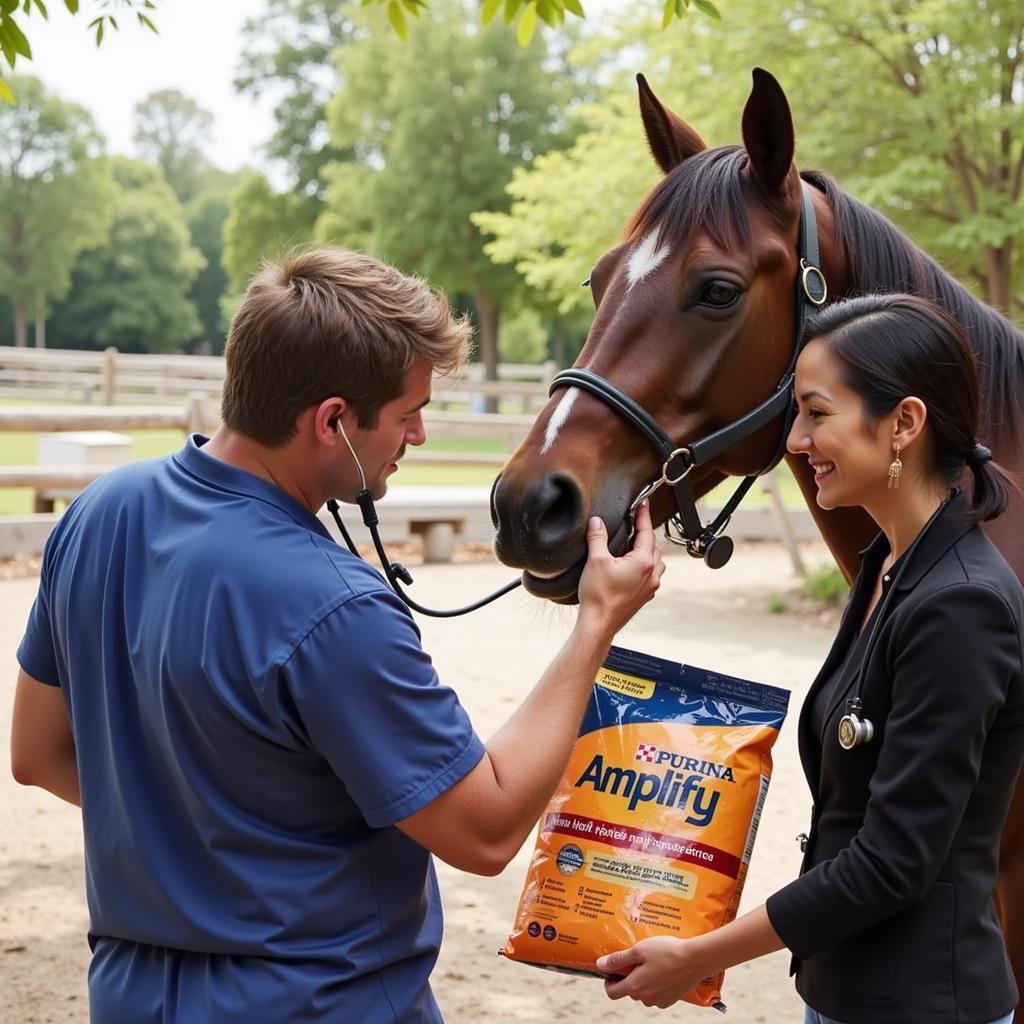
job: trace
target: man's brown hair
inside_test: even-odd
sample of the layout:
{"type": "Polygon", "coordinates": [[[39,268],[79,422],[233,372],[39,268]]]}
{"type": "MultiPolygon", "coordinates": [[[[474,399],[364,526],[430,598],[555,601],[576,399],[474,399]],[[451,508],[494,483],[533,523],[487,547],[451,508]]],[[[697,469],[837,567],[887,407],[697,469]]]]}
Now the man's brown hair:
{"type": "Polygon", "coordinates": [[[466,317],[454,317],[443,294],[433,292],[423,281],[403,274],[369,256],[340,249],[324,248],[288,255],[276,262],[268,262],[252,280],[230,326],[226,346],[226,376],[222,399],[223,424],[269,447],[280,447],[294,436],[298,416],[307,408],[337,394],[355,408],[361,428],[374,428],[381,406],[401,395],[406,372],[418,358],[440,373],[452,372],[466,360],[471,327],[466,317]]]}

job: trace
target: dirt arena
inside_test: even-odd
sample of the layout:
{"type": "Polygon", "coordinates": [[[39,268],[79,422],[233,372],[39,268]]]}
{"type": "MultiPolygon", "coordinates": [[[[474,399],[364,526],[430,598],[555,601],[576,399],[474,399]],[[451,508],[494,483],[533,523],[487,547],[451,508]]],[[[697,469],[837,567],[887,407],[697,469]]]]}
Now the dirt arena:
{"type": "MultiPolygon", "coordinates": [[[[836,624],[835,613],[811,611],[799,598],[788,560],[780,546],[766,544],[740,546],[731,564],[715,574],[682,554],[671,554],[661,593],[617,639],[623,646],[791,689],[790,714],[776,748],[774,775],[742,904],[748,910],[793,876],[800,861],[794,836],[805,827],[810,804],[796,753],[795,724],[800,702],[826,652],[836,624]]],[[[89,959],[78,811],[41,792],[16,786],[6,767],[16,649],[36,585],[34,577],[0,580],[0,742],[4,757],[0,777],[0,1024],[85,1024],[88,1019],[85,978],[89,959]]],[[[502,875],[493,879],[470,877],[439,864],[446,916],[445,941],[432,984],[449,1024],[601,1020],[602,1024],[649,1019],[714,1022],[716,1011],[683,1005],[667,1011],[648,1010],[638,1004],[607,1001],[597,980],[559,976],[501,960],[495,955],[511,924],[532,844],[530,840],[502,875]]],[[[465,620],[422,620],[425,647],[433,654],[440,677],[456,687],[484,739],[496,730],[533,683],[568,631],[575,612],[545,605],[519,592],[465,620]]],[[[788,956],[782,953],[728,972],[724,992],[730,1020],[763,1024],[798,1024],[803,1013],[788,976],[788,956]]],[[[454,565],[419,567],[414,593],[422,603],[458,604],[492,589],[509,578],[509,571],[486,560],[454,565]]],[[[823,548],[807,548],[809,562],[825,560],[823,548]]]]}

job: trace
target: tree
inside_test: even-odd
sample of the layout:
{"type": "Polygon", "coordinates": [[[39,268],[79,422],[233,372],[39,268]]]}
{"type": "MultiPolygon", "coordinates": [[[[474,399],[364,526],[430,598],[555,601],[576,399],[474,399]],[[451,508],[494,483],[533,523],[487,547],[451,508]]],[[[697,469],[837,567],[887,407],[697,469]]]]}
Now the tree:
{"type": "Polygon", "coordinates": [[[247,21],[243,30],[245,46],[234,84],[239,91],[258,97],[268,90],[285,91],[275,111],[277,127],[267,147],[268,156],[283,162],[298,192],[323,199],[327,189],[322,170],[327,163],[349,155],[334,148],[327,130],[325,104],[341,85],[341,75],[333,54],[354,37],[355,24],[335,0],[269,0],[264,15],[247,21]]]}
{"type": "Polygon", "coordinates": [[[347,173],[337,164],[328,201],[329,211],[318,226],[318,235],[347,243],[354,237],[386,260],[423,275],[452,294],[462,292],[471,296],[478,316],[481,354],[490,378],[496,375],[499,324],[503,305],[523,290],[510,269],[496,266],[483,254],[483,239],[469,217],[474,210],[508,207],[504,186],[515,168],[568,138],[570,130],[565,113],[564,78],[544,47],[519,48],[508,34],[495,26],[467,31],[469,9],[457,0],[436,0],[428,14],[411,29],[409,47],[395,47],[377,31],[341,52],[346,82],[328,106],[328,116],[334,143],[357,154],[347,173]]]}
{"type": "Polygon", "coordinates": [[[165,178],[181,201],[186,202],[196,194],[198,178],[208,165],[202,148],[210,140],[213,121],[212,115],[193,100],[176,89],[164,89],[152,93],[135,106],[135,129],[133,139],[141,155],[161,168],[165,178]]]}
{"type": "Polygon", "coordinates": [[[6,242],[0,249],[0,293],[8,297],[13,308],[15,345],[27,345],[27,324],[30,309],[36,319],[36,345],[44,346],[47,304],[61,298],[68,291],[71,269],[80,250],[105,238],[112,211],[114,188],[106,163],[98,157],[101,141],[86,110],[48,93],[39,81],[28,76],[11,79],[19,94],[18,106],[0,106],[0,235],[6,242]]]}
{"type": "MultiPolygon", "coordinates": [[[[0,52],[10,69],[14,70],[18,55],[29,60],[32,56],[31,46],[24,29],[24,16],[32,15],[33,10],[47,20],[48,14],[46,4],[41,0],[0,0],[0,52]]],[[[101,12],[89,24],[89,30],[95,30],[96,45],[101,44],[107,27],[118,30],[119,26],[115,11],[136,15],[139,24],[156,33],[156,28],[149,15],[156,10],[156,0],[99,0],[91,5],[93,10],[98,8],[101,12]]],[[[0,101],[14,103],[14,93],[5,79],[0,65],[0,101]]],[[[63,0],[65,8],[72,14],[77,14],[80,6],[79,0],[63,0]]]]}
{"type": "Polygon", "coordinates": [[[235,294],[243,292],[250,276],[259,270],[262,260],[276,257],[289,248],[309,243],[313,236],[313,223],[320,207],[315,200],[290,193],[276,194],[265,177],[256,173],[245,177],[230,197],[229,214],[224,226],[224,245],[223,264],[228,274],[231,289],[235,294]]]}
{"type": "MultiPolygon", "coordinates": [[[[482,24],[487,25],[502,11],[507,25],[517,21],[516,37],[521,46],[529,45],[540,22],[553,28],[564,24],[567,13],[581,18],[585,16],[580,0],[482,0],[480,17],[482,24]]],[[[425,0],[362,0],[362,6],[376,5],[385,9],[393,31],[404,40],[408,38],[409,25],[407,15],[417,19],[432,6],[425,0]]],[[[674,17],[683,18],[686,9],[692,5],[710,17],[719,18],[718,10],[710,0],[660,0],[663,27],[667,27],[674,17]]]]}
{"type": "Polygon", "coordinates": [[[106,242],[81,254],[75,266],[72,289],[64,303],[53,313],[53,334],[71,347],[100,348],[112,345],[126,352],[180,352],[201,330],[200,320],[189,296],[190,287],[203,265],[203,255],[190,244],[183,208],[157,168],[125,157],[110,159],[117,187],[116,213],[106,242]]]}
{"type": "MultiPolygon", "coordinates": [[[[784,8],[754,0],[731,0],[720,29],[703,20],[690,20],[673,35],[659,33],[653,22],[632,18],[608,47],[634,54],[662,96],[711,142],[735,142],[751,66],[770,58],[770,68],[783,84],[793,107],[800,165],[828,170],[849,190],[891,217],[921,245],[978,288],[990,304],[1019,314],[1024,298],[1024,270],[1016,255],[1024,238],[1024,19],[1015,0],[986,0],[972,5],[938,4],[923,0],[886,4],[871,0],[795,0],[784,8]]],[[[581,114],[591,130],[582,134],[572,149],[542,160],[513,179],[511,217],[477,218],[494,238],[489,250],[496,259],[514,263],[527,279],[569,309],[583,301],[577,283],[616,235],[610,224],[623,225],[656,174],[640,135],[634,86],[620,76],[610,87],[617,100],[581,114]],[[579,195],[602,197],[587,209],[579,195]]],[[[601,61],[607,55],[591,48],[590,59],[601,61]]]]}

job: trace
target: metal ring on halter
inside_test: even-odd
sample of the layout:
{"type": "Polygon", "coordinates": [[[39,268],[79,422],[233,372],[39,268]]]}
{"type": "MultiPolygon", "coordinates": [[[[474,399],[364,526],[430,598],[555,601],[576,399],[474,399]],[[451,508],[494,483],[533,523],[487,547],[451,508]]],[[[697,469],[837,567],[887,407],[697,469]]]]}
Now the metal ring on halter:
{"type": "Polygon", "coordinates": [[[661,481],[671,486],[675,486],[684,479],[695,466],[692,450],[688,446],[678,448],[671,452],[663,464],[661,481]],[[674,478],[668,477],[668,468],[671,462],[679,455],[687,455],[689,458],[689,463],[680,475],[674,478]]]}
{"type": "Polygon", "coordinates": [[[827,298],[827,283],[821,270],[801,257],[800,262],[801,272],[801,285],[804,293],[809,301],[819,307],[824,304],[827,298]],[[813,277],[816,287],[814,291],[809,283],[813,277]]]}

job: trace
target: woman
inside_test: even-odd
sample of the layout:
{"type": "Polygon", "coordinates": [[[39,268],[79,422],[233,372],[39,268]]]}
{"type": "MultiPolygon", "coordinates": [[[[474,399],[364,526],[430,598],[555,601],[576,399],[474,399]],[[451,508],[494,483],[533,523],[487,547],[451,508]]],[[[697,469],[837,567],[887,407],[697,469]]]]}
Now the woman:
{"type": "Polygon", "coordinates": [[[1004,511],[1009,483],[976,439],[980,405],[977,368],[961,329],[931,303],[908,295],[865,296],[835,304],[811,320],[796,371],[797,416],[787,441],[790,452],[806,454],[815,472],[820,507],[863,506],[882,530],[865,553],[834,645],[805,702],[798,727],[801,759],[815,802],[800,876],[754,911],[714,932],[687,940],[658,936],[598,960],[609,996],[668,1007],[706,975],[788,946],[808,1024],[1010,1024],[1018,997],[993,905],[999,835],[1024,755],[1024,589],[977,524],[1004,511]],[[971,501],[956,490],[967,468],[971,478],[971,501]]]}

